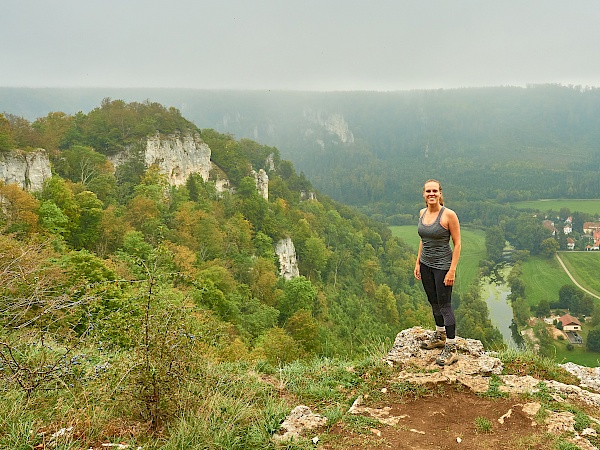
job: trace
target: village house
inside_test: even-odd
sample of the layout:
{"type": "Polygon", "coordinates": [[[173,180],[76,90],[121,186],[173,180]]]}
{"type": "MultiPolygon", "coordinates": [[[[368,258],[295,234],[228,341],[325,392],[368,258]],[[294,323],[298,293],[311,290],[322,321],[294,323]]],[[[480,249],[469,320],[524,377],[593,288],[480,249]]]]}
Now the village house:
{"type": "Polygon", "coordinates": [[[550,220],[543,220],[542,222],[542,226],[547,229],[551,231],[552,235],[552,236],[556,236],[557,232],[557,230],[554,225],[554,224],[555,223],[550,220]]]}
{"type": "Polygon", "coordinates": [[[566,314],[558,318],[562,325],[562,329],[564,332],[568,332],[581,331],[581,324],[579,320],[569,314],[566,314]]]}
{"type": "Polygon", "coordinates": [[[574,250],[575,246],[575,242],[574,239],[570,238],[567,238],[567,245],[566,245],[568,250],[574,250]]]}
{"type": "Polygon", "coordinates": [[[585,251],[596,251],[600,250],[600,240],[596,240],[592,245],[587,245],[585,249],[587,250],[585,251]]]}
{"type": "Polygon", "coordinates": [[[566,235],[571,234],[573,230],[572,229],[572,225],[570,224],[565,224],[563,228],[563,233],[566,235]]]}
{"type": "Polygon", "coordinates": [[[583,225],[583,230],[584,234],[586,234],[593,235],[594,231],[599,231],[600,229],[600,222],[585,222],[583,225]]]}

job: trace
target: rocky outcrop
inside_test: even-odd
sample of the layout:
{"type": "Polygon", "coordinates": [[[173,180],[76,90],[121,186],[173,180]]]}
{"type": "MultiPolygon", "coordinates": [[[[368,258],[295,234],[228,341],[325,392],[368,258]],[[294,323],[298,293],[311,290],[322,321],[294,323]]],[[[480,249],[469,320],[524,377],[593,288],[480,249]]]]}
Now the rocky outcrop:
{"type": "MultiPolygon", "coordinates": [[[[591,424],[586,428],[576,426],[576,415],[567,408],[549,408],[549,399],[542,403],[536,399],[542,394],[558,404],[568,402],[578,405],[588,404],[590,411],[598,411],[600,407],[600,390],[594,388],[593,378],[597,377],[595,369],[586,368],[570,363],[562,366],[568,371],[580,378],[582,385],[578,386],[558,382],[554,380],[541,380],[531,376],[503,375],[502,362],[492,353],[486,352],[481,341],[457,337],[457,347],[459,351],[459,360],[450,366],[440,367],[434,362],[441,349],[429,350],[421,349],[420,345],[432,335],[433,331],[418,326],[399,332],[392,347],[383,360],[399,370],[393,372],[387,381],[391,385],[381,387],[375,403],[370,401],[369,393],[358,395],[347,413],[371,418],[376,425],[369,430],[374,436],[383,437],[383,427],[405,430],[410,433],[429,434],[428,428],[411,428],[411,414],[402,414],[403,410],[398,408],[397,394],[389,386],[410,384],[425,386],[429,389],[443,384],[462,385],[456,389],[463,392],[465,388],[479,394],[488,393],[507,397],[511,400],[502,414],[495,416],[495,427],[506,427],[520,418],[530,421],[532,427],[541,427],[542,431],[554,435],[563,435],[565,439],[583,449],[596,449],[597,433],[600,420],[588,415],[591,424]],[[391,400],[386,406],[386,397],[391,400]],[[543,414],[539,413],[544,408],[543,414]]],[[[309,437],[308,432],[314,433],[313,422],[297,420],[292,427],[282,425],[280,435],[292,438],[300,436],[309,437]],[[303,429],[303,423],[310,424],[303,429]],[[287,434],[292,429],[294,434],[287,434]]],[[[287,418],[292,419],[299,414],[295,409],[287,418]]],[[[460,444],[464,439],[458,435],[455,443],[460,444]]],[[[447,403],[439,414],[446,414],[447,403]]],[[[313,413],[308,410],[305,417],[309,417],[313,413]]],[[[318,437],[313,437],[313,442],[318,441],[318,437]]]]}
{"type": "Polygon", "coordinates": [[[49,158],[47,152],[41,148],[35,151],[27,152],[17,150],[6,153],[0,153],[0,180],[2,180],[7,184],[15,183],[24,189],[32,191],[42,191],[44,181],[52,176],[49,158]]]}
{"type": "MultiPolygon", "coordinates": [[[[433,334],[433,330],[426,330],[420,327],[414,327],[398,333],[393,346],[385,359],[392,366],[406,367],[416,365],[425,369],[440,369],[435,361],[438,353],[429,350],[425,350],[420,347],[421,343],[429,338],[433,334]]],[[[444,377],[451,376],[455,377],[498,374],[502,373],[502,364],[499,359],[486,353],[481,342],[477,340],[461,338],[457,336],[457,347],[460,353],[459,361],[443,371],[444,377]]]]}
{"type": "MultiPolygon", "coordinates": [[[[314,414],[308,406],[300,405],[293,409],[280,426],[279,432],[273,436],[273,441],[280,441],[296,439],[302,436],[307,430],[311,430],[325,426],[327,423],[327,418],[318,414],[314,414]]],[[[313,439],[313,443],[317,443],[318,439],[313,439]]]]}
{"type": "MultiPolygon", "coordinates": [[[[352,132],[349,128],[349,126],[342,114],[338,113],[334,113],[328,114],[321,111],[316,111],[307,108],[303,112],[304,117],[307,121],[323,128],[328,134],[333,135],[338,139],[340,143],[347,144],[354,143],[354,137],[352,132]]],[[[314,130],[307,129],[309,130],[305,130],[305,135],[310,135],[314,133],[314,130]]]]}
{"type": "Polygon", "coordinates": [[[268,188],[269,179],[267,174],[263,168],[258,171],[252,170],[252,174],[255,180],[256,187],[259,194],[266,200],[268,200],[269,193],[268,188]]]}
{"type": "MultiPolygon", "coordinates": [[[[420,349],[420,343],[429,338],[434,331],[418,327],[414,327],[398,333],[392,348],[384,360],[393,366],[411,368],[411,370],[400,371],[395,380],[424,385],[442,383],[459,383],[477,393],[484,393],[490,389],[490,375],[494,374],[501,383],[497,388],[499,392],[519,396],[539,393],[543,389],[547,389],[555,401],[562,402],[569,400],[589,405],[593,408],[600,408],[600,387],[597,382],[595,369],[590,369],[568,362],[565,368],[580,379],[585,388],[552,380],[541,380],[531,376],[501,375],[503,368],[500,360],[484,350],[481,341],[457,337],[457,346],[459,353],[459,360],[453,365],[440,368],[435,362],[438,351],[420,349]]],[[[551,416],[546,421],[549,432],[567,422],[570,423],[574,420],[572,412],[561,415],[551,416]]],[[[577,434],[576,439],[586,440],[577,434]]],[[[525,411],[531,404],[523,405],[525,411]]]]}
{"type": "Polygon", "coordinates": [[[188,134],[183,136],[173,135],[163,139],[159,134],[148,139],[146,144],[145,161],[147,167],[156,164],[167,177],[171,185],[180,186],[184,184],[192,173],[199,173],[206,182],[208,180],[211,167],[211,160],[210,162],[211,151],[207,144],[203,142],[198,134],[188,134]]]}
{"type": "Polygon", "coordinates": [[[312,200],[318,200],[314,191],[306,191],[302,190],[301,192],[300,190],[300,199],[301,201],[312,200]]]}
{"type": "MultiPolygon", "coordinates": [[[[202,141],[198,133],[182,135],[176,134],[167,136],[155,135],[146,139],[142,156],[146,167],[156,165],[165,176],[170,184],[176,186],[184,185],[191,174],[199,173],[206,182],[209,178],[211,167],[211,151],[208,145],[202,141]]],[[[109,158],[116,167],[132,157],[132,148],[124,152],[109,158]]]]}
{"type": "Polygon", "coordinates": [[[291,238],[288,237],[279,241],[276,246],[275,251],[279,259],[280,275],[287,280],[289,280],[295,277],[299,276],[299,271],[296,256],[295,248],[291,238]]]}
{"type": "Polygon", "coordinates": [[[600,392],[600,367],[591,368],[589,367],[580,366],[571,362],[569,362],[560,365],[566,370],[581,380],[580,387],[584,388],[588,388],[596,392],[600,392]]]}

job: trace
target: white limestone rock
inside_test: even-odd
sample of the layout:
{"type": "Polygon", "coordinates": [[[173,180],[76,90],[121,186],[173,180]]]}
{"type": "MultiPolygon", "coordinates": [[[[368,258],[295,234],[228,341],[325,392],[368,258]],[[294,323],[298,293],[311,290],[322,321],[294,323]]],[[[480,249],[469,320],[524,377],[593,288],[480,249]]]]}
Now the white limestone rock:
{"type": "Polygon", "coordinates": [[[47,152],[43,149],[38,149],[34,151],[28,152],[16,150],[6,153],[0,153],[0,180],[2,180],[7,184],[15,183],[24,189],[31,191],[42,191],[44,181],[52,176],[49,158],[47,152]]]}
{"type": "Polygon", "coordinates": [[[299,276],[299,271],[296,256],[295,248],[291,238],[288,237],[279,241],[276,246],[275,251],[279,259],[280,271],[280,275],[287,280],[294,278],[299,276]]]}
{"type": "MultiPolygon", "coordinates": [[[[204,181],[208,181],[212,165],[210,158],[211,151],[208,145],[203,142],[198,133],[181,135],[177,134],[166,136],[158,134],[146,139],[143,155],[144,164],[147,168],[153,165],[157,166],[161,173],[165,175],[169,183],[174,186],[180,186],[185,184],[189,176],[194,173],[200,174],[204,181]]],[[[132,148],[108,158],[116,168],[131,157],[132,148]]]]}

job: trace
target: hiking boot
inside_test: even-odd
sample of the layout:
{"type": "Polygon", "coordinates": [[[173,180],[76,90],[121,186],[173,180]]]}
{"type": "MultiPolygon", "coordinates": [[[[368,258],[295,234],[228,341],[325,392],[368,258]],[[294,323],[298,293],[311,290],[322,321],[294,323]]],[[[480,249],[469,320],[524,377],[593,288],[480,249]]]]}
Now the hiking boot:
{"type": "Polygon", "coordinates": [[[436,360],[436,364],[443,366],[447,366],[452,364],[458,360],[456,344],[446,343],[444,346],[444,348],[436,360]]]}
{"type": "Polygon", "coordinates": [[[432,336],[428,340],[421,343],[421,348],[429,350],[431,349],[445,347],[446,335],[445,331],[438,331],[436,330],[432,336]]]}

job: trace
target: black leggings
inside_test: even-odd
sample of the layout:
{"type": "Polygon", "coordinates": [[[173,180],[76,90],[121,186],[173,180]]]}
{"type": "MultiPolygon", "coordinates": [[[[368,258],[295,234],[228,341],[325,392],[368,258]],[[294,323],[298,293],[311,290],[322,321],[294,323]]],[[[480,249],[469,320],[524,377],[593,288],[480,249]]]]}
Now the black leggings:
{"type": "Polygon", "coordinates": [[[447,338],[451,339],[455,338],[455,330],[456,326],[455,317],[452,309],[451,302],[452,286],[445,286],[444,279],[448,271],[444,270],[434,269],[420,262],[421,281],[428,299],[431,305],[436,325],[440,327],[445,327],[447,338]]]}

